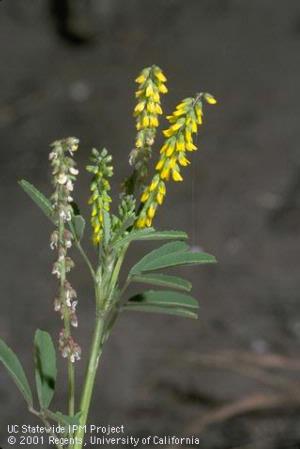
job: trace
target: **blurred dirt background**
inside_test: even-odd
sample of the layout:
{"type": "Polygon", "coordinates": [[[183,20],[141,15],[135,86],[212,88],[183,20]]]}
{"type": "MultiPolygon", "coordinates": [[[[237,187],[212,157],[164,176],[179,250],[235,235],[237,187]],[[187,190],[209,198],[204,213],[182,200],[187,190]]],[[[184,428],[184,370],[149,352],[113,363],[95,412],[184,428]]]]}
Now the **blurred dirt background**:
{"type": "MultiPolygon", "coordinates": [[[[199,322],[174,318],[136,314],[122,316],[104,353],[90,423],[125,424],[128,433],[139,436],[146,434],[199,435],[204,449],[269,449],[300,448],[299,351],[300,327],[299,289],[300,213],[299,87],[300,71],[300,4],[298,0],[281,1],[277,0],[142,0],[44,1],[4,0],[0,4],[0,127],[1,141],[0,164],[0,257],[1,335],[18,353],[29,375],[33,375],[32,338],[37,327],[50,331],[56,338],[60,324],[52,309],[56,283],[50,273],[53,259],[48,243],[51,226],[19,188],[16,180],[25,177],[49,195],[48,144],[58,138],[74,134],[82,140],[77,158],[82,171],[75,196],[86,214],[89,177],[83,170],[91,147],[107,147],[113,155],[115,164],[113,191],[116,199],[121,180],[129,173],[128,154],[134,142],[134,78],[140,69],[152,63],[160,65],[168,76],[169,94],[163,103],[169,113],[180,99],[201,90],[213,93],[219,100],[218,106],[206,108],[205,123],[199,137],[199,151],[193,155],[193,165],[186,170],[184,183],[170,187],[166,203],[158,215],[156,225],[160,229],[174,228],[188,231],[192,244],[215,254],[219,262],[218,266],[180,270],[192,280],[201,305],[199,322]]],[[[37,423],[27,412],[22,399],[2,367],[0,373],[0,446],[6,449],[7,425],[14,423],[37,423]]],[[[82,381],[87,347],[93,323],[93,297],[86,268],[77,257],[77,270],[73,272],[73,282],[80,294],[80,326],[76,335],[83,348],[83,359],[78,365],[78,382],[82,381]]],[[[54,408],[63,410],[65,387],[61,362],[60,381],[54,408]]],[[[132,246],[128,267],[149,248],[150,244],[132,246]]],[[[84,244],[91,246],[87,235],[84,244]]]]}

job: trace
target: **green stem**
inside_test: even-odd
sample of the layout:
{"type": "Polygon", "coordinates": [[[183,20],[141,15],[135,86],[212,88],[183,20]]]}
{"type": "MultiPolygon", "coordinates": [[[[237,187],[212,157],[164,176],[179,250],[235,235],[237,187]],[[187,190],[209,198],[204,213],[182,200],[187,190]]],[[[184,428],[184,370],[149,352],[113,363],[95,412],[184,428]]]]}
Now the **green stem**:
{"type": "Polygon", "coordinates": [[[89,269],[92,277],[95,281],[95,272],[91,263],[87,255],[83,249],[79,241],[77,239],[76,241],[76,245],[85,262],[89,269]]]}
{"type": "MultiPolygon", "coordinates": [[[[105,325],[105,321],[103,315],[99,315],[96,319],[96,323],[93,336],[90,355],[82,394],[81,398],[80,407],[81,414],[79,424],[80,426],[75,436],[77,442],[74,445],[73,449],[81,449],[83,444],[84,434],[84,427],[86,424],[91,402],[94,385],[98,366],[100,357],[102,352],[102,338],[105,325]]],[[[97,301],[100,293],[98,288],[96,290],[97,301]]]]}
{"type": "MultiPolygon", "coordinates": [[[[81,415],[79,421],[79,427],[75,435],[75,443],[72,449],[81,449],[84,444],[84,439],[85,427],[89,412],[99,362],[102,352],[103,345],[105,341],[104,335],[105,336],[107,320],[110,317],[103,311],[103,307],[111,297],[116,285],[122,264],[128,245],[121,250],[121,252],[108,281],[108,288],[104,288],[103,279],[101,281],[97,281],[97,275],[95,285],[96,307],[96,322],[93,335],[89,359],[84,385],[81,397],[80,408],[81,415]]],[[[113,323],[115,321],[116,315],[113,320],[113,323]]]]}
{"type": "Polygon", "coordinates": [[[70,359],[68,362],[68,399],[69,397],[68,404],[68,412],[69,416],[73,416],[75,412],[75,370],[74,363],[70,362],[70,359]]]}

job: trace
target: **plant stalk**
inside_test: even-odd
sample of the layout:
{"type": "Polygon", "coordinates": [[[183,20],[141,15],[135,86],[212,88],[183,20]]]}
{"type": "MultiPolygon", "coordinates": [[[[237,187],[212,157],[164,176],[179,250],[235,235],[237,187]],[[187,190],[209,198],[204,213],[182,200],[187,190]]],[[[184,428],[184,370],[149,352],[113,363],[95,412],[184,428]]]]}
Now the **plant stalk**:
{"type": "Polygon", "coordinates": [[[79,428],[75,435],[76,442],[72,449],[81,449],[83,444],[84,434],[85,433],[84,428],[86,424],[90,407],[95,380],[96,375],[100,357],[102,352],[102,338],[105,324],[104,317],[101,315],[96,317],[96,323],[93,336],[90,355],[88,365],[85,381],[81,398],[80,407],[81,414],[79,422],[79,428]]]}
{"type": "MultiPolygon", "coordinates": [[[[73,417],[75,408],[75,372],[74,365],[68,357],[68,382],[67,380],[68,388],[68,414],[73,417]]],[[[69,313],[66,304],[65,291],[64,286],[66,278],[66,272],[64,263],[62,263],[62,267],[60,281],[60,296],[63,302],[64,311],[63,313],[64,321],[64,325],[66,336],[71,336],[70,320],[69,313]]],[[[61,247],[63,239],[64,227],[64,223],[62,219],[63,218],[59,218],[59,248],[61,247]]]]}

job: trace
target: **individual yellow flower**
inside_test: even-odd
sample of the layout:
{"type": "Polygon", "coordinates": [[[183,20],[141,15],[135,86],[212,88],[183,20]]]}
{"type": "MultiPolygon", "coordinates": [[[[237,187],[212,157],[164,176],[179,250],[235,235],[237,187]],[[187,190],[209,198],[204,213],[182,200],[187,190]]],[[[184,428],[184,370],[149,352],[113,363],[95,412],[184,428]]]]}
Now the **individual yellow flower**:
{"type": "Polygon", "coordinates": [[[167,117],[170,124],[169,128],[163,131],[163,133],[166,139],[160,151],[160,158],[155,168],[157,172],[153,178],[149,186],[145,188],[140,200],[144,205],[141,210],[140,215],[135,225],[140,228],[150,226],[157,210],[157,206],[162,204],[166,193],[165,181],[172,179],[176,182],[182,182],[183,178],[180,171],[180,167],[185,167],[191,163],[186,156],[186,152],[196,151],[197,147],[194,142],[193,136],[197,133],[198,127],[202,124],[203,118],[203,99],[209,104],[215,104],[217,100],[210,94],[206,93],[202,93],[193,98],[186,98],[178,105],[172,115],[167,117]]]}

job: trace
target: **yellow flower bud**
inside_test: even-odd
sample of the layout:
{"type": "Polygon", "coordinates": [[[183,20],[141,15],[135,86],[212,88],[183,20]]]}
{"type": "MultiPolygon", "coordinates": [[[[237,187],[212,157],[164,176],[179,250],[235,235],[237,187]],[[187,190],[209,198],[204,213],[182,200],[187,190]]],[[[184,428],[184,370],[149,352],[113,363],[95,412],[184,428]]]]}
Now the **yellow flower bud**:
{"type": "Polygon", "coordinates": [[[154,217],[156,211],[156,207],[152,204],[151,204],[147,212],[148,219],[149,218],[153,219],[152,218],[154,217]]]}
{"type": "Polygon", "coordinates": [[[149,101],[147,104],[147,111],[151,113],[154,113],[155,111],[155,103],[153,101],[149,101]]]}
{"type": "Polygon", "coordinates": [[[146,97],[148,97],[152,96],[154,91],[153,90],[152,82],[150,82],[147,87],[146,90],[146,97]]]}
{"type": "Polygon", "coordinates": [[[192,120],[191,123],[191,129],[193,133],[197,133],[197,124],[195,120],[192,120]]]}
{"type": "Polygon", "coordinates": [[[162,182],[160,182],[159,187],[159,191],[164,197],[166,194],[166,188],[164,183],[162,182]]]}
{"type": "Polygon", "coordinates": [[[136,112],[142,112],[144,110],[146,102],[144,101],[140,102],[136,105],[136,106],[134,110],[136,112]]]}
{"type": "Polygon", "coordinates": [[[197,146],[192,143],[194,142],[187,142],[186,145],[186,150],[189,151],[193,151],[197,150],[197,146]]]}
{"type": "Polygon", "coordinates": [[[207,93],[206,94],[205,92],[204,97],[207,102],[207,103],[212,104],[216,104],[217,102],[217,101],[211,94],[207,93]]]}
{"type": "Polygon", "coordinates": [[[172,155],[175,149],[175,142],[170,142],[168,146],[167,147],[166,152],[166,156],[168,156],[168,157],[172,155]]]}
{"type": "Polygon", "coordinates": [[[164,160],[162,159],[160,159],[155,168],[157,169],[155,170],[159,170],[157,171],[161,170],[164,164],[164,160]]]}
{"type": "Polygon", "coordinates": [[[138,148],[142,148],[143,147],[143,143],[142,139],[137,139],[136,142],[136,147],[138,148]]]}
{"type": "Polygon", "coordinates": [[[156,196],[157,203],[160,205],[162,205],[164,198],[163,194],[159,192],[158,192],[156,196]]]}
{"type": "Polygon", "coordinates": [[[169,129],[163,131],[164,136],[167,137],[171,137],[174,133],[171,128],[167,128],[169,129]]]}
{"type": "Polygon", "coordinates": [[[141,202],[143,202],[143,203],[147,201],[149,197],[150,196],[149,191],[147,188],[143,193],[141,197],[141,202]]]}
{"type": "Polygon", "coordinates": [[[163,84],[160,84],[158,88],[159,88],[159,92],[163,93],[164,94],[168,92],[168,91],[167,87],[163,84]]]}
{"type": "Polygon", "coordinates": [[[155,105],[155,112],[158,114],[162,114],[163,112],[161,107],[157,102],[155,105]]]}
{"type": "Polygon", "coordinates": [[[179,162],[181,166],[186,166],[190,164],[190,161],[186,158],[185,157],[183,154],[181,154],[178,159],[179,162]]]}
{"type": "Polygon", "coordinates": [[[146,114],[143,118],[142,122],[142,126],[145,128],[149,126],[149,122],[150,122],[149,118],[146,114]]]}
{"type": "Polygon", "coordinates": [[[141,84],[143,84],[146,80],[146,78],[144,74],[142,74],[135,79],[136,83],[141,84]]]}
{"type": "Polygon", "coordinates": [[[152,127],[158,127],[159,123],[157,117],[153,116],[151,116],[149,120],[151,128],[152,127]]]}
{"type": "Polygon", "coordinates": [[[183,181],[183,179],[179,172],[177,170],[173,170],[172,172],[172,176],[173,180],[177,182],[179,181],[183,181]]]}
{"type": "Polygon", "coordinates": [[[138,219],[136,223],[136,227],[139,228],[144,228],[146,224],[146,219],[145,217],[142,217],[138,218],[138,219]]]}
{"type": "Polygon", "coordinates": [[[159,177],[157,174],[153,179],[151,183],[149,188],[150,192],[154,191],[156,188],[159,182],[159,177]]]}
{"type": "Polygon", "coordinates": [[[162,82],[166,82],[167,80],[166,76],[163,73],[159,68],[158,70],[157,70],[154,72],[156,77],[157,77],[158,80],[162,82]]]}

